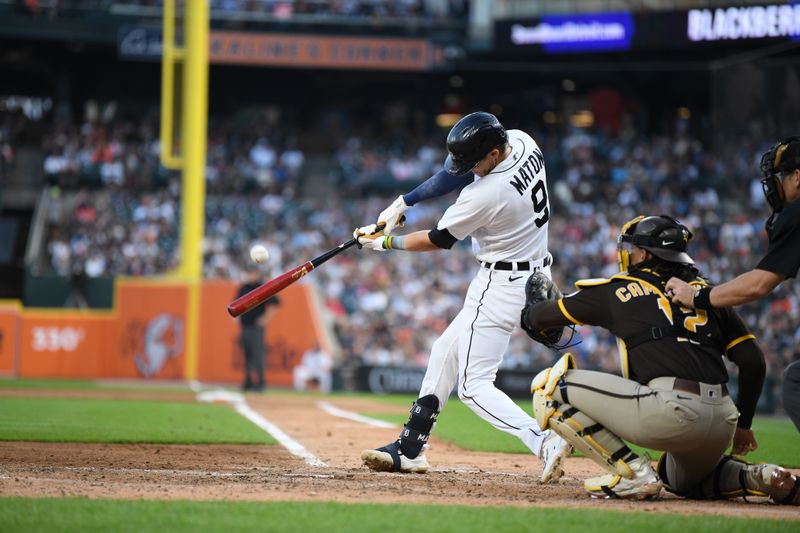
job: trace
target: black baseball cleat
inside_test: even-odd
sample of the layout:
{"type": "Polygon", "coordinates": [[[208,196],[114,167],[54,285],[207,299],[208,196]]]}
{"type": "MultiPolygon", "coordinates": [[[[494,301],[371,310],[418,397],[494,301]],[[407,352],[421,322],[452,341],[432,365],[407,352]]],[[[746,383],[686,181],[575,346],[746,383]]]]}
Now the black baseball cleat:
{"type": "Polygon", "coordinates": [[[419,473],[424,473],[428,470],[430,466],[423,452],[413,459],[405,456],[400,448],[399,441],[395,441],[381,448],[362,451],[361,458],[365,465],[372,470],[386,472],[419,473]]]}

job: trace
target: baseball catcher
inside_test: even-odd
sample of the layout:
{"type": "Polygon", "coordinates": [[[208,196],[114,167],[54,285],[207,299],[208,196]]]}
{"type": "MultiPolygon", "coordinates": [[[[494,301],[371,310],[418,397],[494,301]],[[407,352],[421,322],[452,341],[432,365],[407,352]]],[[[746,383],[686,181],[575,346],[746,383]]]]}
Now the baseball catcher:
{"type": "Polygon", "coordinates": [[[663,216],[638,217],[624,225],[617,242],[620,273],[609,278],[577,281],[577,292],[555,300],[548,284],[532,280],[529,301],[524,318],[527,327],[537,333],[575,323],[604,327],[618,338],[622,376],[576,369],[572,354],[566,354],[554,366],[541,372],[532,382],[534,413],[542,429],[550,428],[608,471],[607,475],[585,480],[584,485],[590,496],[604,498],[644,498],[657,496],[663,488],[687,498],[708,499],[755,495],[769,496],[775,503],[800,505],[800,483],[792,473],[774,464],[751,465],[736,457],[723,455],[732,440],[734,453],[745,453],[758,447],[751,425],[765,373],[764,355],[742,319],[730,308],[707,310],[686,309],[670,302],[663,286],[673,276],[698,286],[707,286],[686,251],[692,232],[673,217],[663,216]],[[723,356],[739,366],[738,405],[730,398],[726,384],[728,377],[723,356]],[[663,451],[655,470],[647,454],[637,455],[624,441],[663,451]]]}

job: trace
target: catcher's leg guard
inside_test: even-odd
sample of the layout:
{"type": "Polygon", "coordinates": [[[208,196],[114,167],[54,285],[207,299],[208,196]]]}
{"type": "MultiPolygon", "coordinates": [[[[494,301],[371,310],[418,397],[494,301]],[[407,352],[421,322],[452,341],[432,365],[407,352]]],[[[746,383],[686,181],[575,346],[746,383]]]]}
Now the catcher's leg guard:
{"type": "Polygon", "coordinates": [[[667,454],[663,454],[658,463],[658,472],[663,481],[667,490],[684,497],[695,499],[727,499],[751,496],[769,496],[773,503],[792,505],[800,505],[800,482],[791,472],[773,464],[752,464],[738,457],[730,456],[722,457],[713,472],[697,486],[683,491],[678,491],[668,481],[667,454]]]}
{"type": "Polygon", "coordinates": [[[565,377],[569,369],[576,368],[572,356],[568,352],[554,366],[539,373],[532,382],[533,402],[533,410],[538,423],[542,429],[551,428],[574,447],[611,472],[628,479],[633,478],[633,470],[625,463],[638,458],[621,439],[568,403],[567,383],[565,377]]]}
{"type": "Polygon", "coordinates": [[[561,383],[561,379],[566,373],[570,369],[576,368],[573,357],[571,353],[566,353],[552,367],[544,369],[537,374],[532,381],[531,386],[531,392],[533,395],[533,408],[534,414],[539,425],[542,430],[547,428],[549,418],[554,414],[556,408],[546,405],[556,387],[561,383]]]}

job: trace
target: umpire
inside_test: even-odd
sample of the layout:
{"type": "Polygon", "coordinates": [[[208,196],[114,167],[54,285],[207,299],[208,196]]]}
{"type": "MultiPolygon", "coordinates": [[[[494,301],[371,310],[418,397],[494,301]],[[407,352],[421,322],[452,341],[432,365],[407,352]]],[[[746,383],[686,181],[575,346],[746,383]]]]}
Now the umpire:
{"type": "Polygon", "coordinates": [[[542,429],[550,428],[608,471],[608,475],[585,480],[584,487],[594,497],[644,498],[657,496],[663,486],[677,495],[699,499],[728,498],[744,495],[767,495],[777,503],[800,505],[800,483],[791,472],[774,464],[752,465],[723,454],[733,439],[734,451],[755,446],[755,439],[749,428],[764,378],[764,356],[745,324],[733,309],[695,310],[671,304],[664,294],[665,280],[675,277],[699,287],[706,287],[686,250],[692,232],[669,216],[638,217],[625,225],[618,240],[619,274],[607,279],[577,281],[578,292],[556,299],[550,298],[552,283],[533,275],[526,285],[526,304],[522,316],[522,327],[537,341],[541,332],[571,324],[602,326],[618,338],[623,376],[576,369],[570,353],[535,377],[532,384],[534,413],[542,429]],[[740,367],[738,405],[729,397],[724,356],[740,367]],[[637,455],[623,440],[664,452],[655,470],[646,454],[637,455]]]}
{"type": "MultiPolygon", "coordinates": [[[[266,351],[265,338],[266,334],[265,327],[277,311],[280,301],[277,296],[273,296],[263,304],[248,311],[239,318],[241,329],[240,344],[244,354],[244,380],[242,388],[246,391],[263,391],[266,385],[265,380],[266,351]]],[[[258,287],[261,275],[259,269],[251,265],[247,273],[247,282],[241,286],[237,297],[241,297],[258,287]]]]}
{"type": "MultiPolygon", "coordinates": [[[[800,136],[793,136],[773,145],[761,158],[760,168],[764,175],[761,181],[765,197],[773,211],[766,224],[769,240],[768,250],[756,268],[718,286],[701,288],[692,286],[676,278],[670,279],[666,285],[667,294],[672,293],[672,301],[686,307],[706,310],[723,307],[735,306],[755,301],[769,294],[785,279],[796,277],[800,268],[800,198],[800,136]]],[[[783,396],[784,408],[800,431],[800,365],[794,364],[787,368],[784,375],[783,396]]]]}

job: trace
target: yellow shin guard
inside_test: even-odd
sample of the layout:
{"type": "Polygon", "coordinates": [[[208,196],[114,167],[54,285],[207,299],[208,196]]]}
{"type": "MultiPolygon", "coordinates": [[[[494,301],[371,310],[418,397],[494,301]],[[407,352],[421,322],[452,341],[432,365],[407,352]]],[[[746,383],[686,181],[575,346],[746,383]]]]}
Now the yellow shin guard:
{"type": "MultiPolygon", "coordinates": [[[[611,453],[601,446],[592,436],[590,432],[573,417],[580,412],[568,404],[561,404],[551,396],[568,370],[576,368],[571,354],[567,353],[552,367],[541,371],[534,379],[531,386],[533,397],[533,410],[537,421],[542,429],[551,429],[584,454],[613,473],[628,479],[633,478],[633,472],[620,455],[611,453]]],[[[625,457],[631,451],[625,447],[625,457]]]]}

